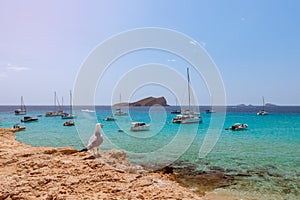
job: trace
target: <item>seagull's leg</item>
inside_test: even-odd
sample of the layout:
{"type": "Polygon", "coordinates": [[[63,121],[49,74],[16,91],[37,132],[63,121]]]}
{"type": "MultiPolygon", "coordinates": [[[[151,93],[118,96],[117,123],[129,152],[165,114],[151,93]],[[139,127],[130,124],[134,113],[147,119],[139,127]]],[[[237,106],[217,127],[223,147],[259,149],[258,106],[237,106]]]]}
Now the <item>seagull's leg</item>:
{"type": "Polygon", "coordinates": [[[97,157],[100,157],[99,150],[98,146],[97,148],[96,146],[96,153],[97,157]]]}

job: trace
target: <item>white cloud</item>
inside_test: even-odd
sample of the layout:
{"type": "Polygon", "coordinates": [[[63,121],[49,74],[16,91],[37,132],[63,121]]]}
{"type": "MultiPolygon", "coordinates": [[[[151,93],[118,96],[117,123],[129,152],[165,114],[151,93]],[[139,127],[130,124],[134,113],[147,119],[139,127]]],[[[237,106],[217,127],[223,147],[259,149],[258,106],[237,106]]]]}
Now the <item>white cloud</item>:
{"type": "Polygon", "coordinates": [[[189,43],[196,46],[197,45],[197,41],[193,40],[191,41],[189,41],[189,43]]]}
{"type": "Polygon", "coordinates": [[[171,62],[175,62],[177,60],[173,59],[169,59],[166,61],[171,62]]]}
{"type": "Polygon", "coordinates": [[[28,67],[16,66],[9,64],[8,63],[7,70],[8,70],[16,72],[26,71],[30,69],[28,67]]]}

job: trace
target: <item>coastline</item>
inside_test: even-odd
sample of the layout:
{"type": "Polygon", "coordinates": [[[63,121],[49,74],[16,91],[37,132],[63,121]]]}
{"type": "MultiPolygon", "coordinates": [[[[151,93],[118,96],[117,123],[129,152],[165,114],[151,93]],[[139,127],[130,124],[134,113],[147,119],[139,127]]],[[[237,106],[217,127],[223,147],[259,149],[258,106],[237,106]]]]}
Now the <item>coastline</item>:
{"type": "Polygon", "coordinates": [[[75,149],[70,147],[59,148],[47,147],[33,147],[17,141],[13,132],[8,129],[0,128],[0,176],[1,180],[0,185],[0,199],[82,199],[147,199],[151,198],[166,199],[203,199],[196,194],[180,185],[166,176],[156,173],[148,173],[136,167],[131,167],[126,158],[124,159],[125,153],[116,150],[113,152],[101,152],[101,156],[100,160],[91,158],[90,154],[86,152],[79,152],[75,149]]]}
{"type": "MultiPolygon", "coordinates": [[[[200,193],[193,187],[189,184],[182,184],[181,180],[172,173],[165,173],[162,171],[152,172],[148,172],[137,166],[131,166],[124,152],[117,150],[112,150],[108,152],[104,152],[100,150],[101,157],[96,159],[86,152],[80,152],[72,147],[63,147],[59,148],[49,147],[33,147],[24,143],[17,141],[13,131],[9,129],[0,128],[0,199],[88,199],[184,199],[215,200],[240,200],[238,199],[250,200],[259,199],[256,197],[252,197],[234,193],[225,189],[220,189],[208,190],[200,193]]],[[[210,186],[208,182],[203,183],[209,188],[210,186]]]]}

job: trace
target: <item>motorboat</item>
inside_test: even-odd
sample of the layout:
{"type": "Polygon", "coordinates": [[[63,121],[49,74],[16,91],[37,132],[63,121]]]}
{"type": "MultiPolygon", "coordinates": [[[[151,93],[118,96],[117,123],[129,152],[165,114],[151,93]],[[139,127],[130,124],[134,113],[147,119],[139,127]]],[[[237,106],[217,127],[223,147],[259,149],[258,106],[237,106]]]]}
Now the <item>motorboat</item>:
{"type": "Polygon", "coordinates": [[[35,118],[28,116],[24,116],[23,120],[22,118],[21,121],[22,122],[28,122],[37,121],[38,119],[39,118],[35,118]]]}
{"type": "Polygon", "coordinates": [[[189,124],[197,123],[201,123],[202,121],[202,116],[201,118],[200,113],[196,113],[190,110],[191,107],[190,102],[190,81],[189,72],[189,68],[187,68],[187,79],[189,103],[189,109],[181,112],[181,114],[177,115],[176,116],[176,117],[172,119],[172,123],[189,124]]]}
{"type": "Polygon", "coordinates": [[[187,124],[198,123],[202,122],[202,117],[198,114],[190,112],[190,113],[185,112],[185,113],[177,115],[176,117],[172,119],[172,123],[187,124]]]}
{"type": "Polygon", "coordinates": [[[61,113],[61,118],[64,119],[72,119],[76,117],[74,114],[70,113],[71,114],[67,113],[63,113],[62,115],[61,113]]]}
{"type": "Polygon", "coordinates": [[[15,115],[25,115],[26,113],[26,107],[23,100],[23,96],[21,96],[21,104],[20,109],[17,109],[14,111],[15,115]]]}
{"type": "Polygon", "coordinates": [[[181,111],[179,110],[175,110],[171,111],[171,114],[181,114],[181,111]]]}
{"type": "Polygon", "coordinates": [[[26,129],[26,126],[21,126],[18,124],[16,124],[12,127],[12,131],[15,132],[22,131],[26,129]]]}
{"type": "Polygon", "coordinates": [[[150,124],[147,124],[143,122],[133,122],[131,127],[130,128],[131,131],[146,131],[150,129],[150,124]]]}
{"type": "Polygon", "coordinates": [[[74,126],[75,124],[75,122],[71,120],[66,121],[63,125],[64,126],[74,126]]]}
{"type": "Polygon", "coordinates": [[[117,119],[109,116],[105,118],[105,121],[113,121],[117,120],[117,119]]]}
{"type": "Polygon", "coordinates": [[[217,112],[211,109],[206,109],[208,110],[205,110],[207,114],[212,113],[213,113],[217,112]]]}
{"type": "Polygon", "coordinates": [[[237,123],[230,127],[230,130],[235,131],[245,130],[249,127],[248,126],[247,124],[243,124],[237,123]]]}

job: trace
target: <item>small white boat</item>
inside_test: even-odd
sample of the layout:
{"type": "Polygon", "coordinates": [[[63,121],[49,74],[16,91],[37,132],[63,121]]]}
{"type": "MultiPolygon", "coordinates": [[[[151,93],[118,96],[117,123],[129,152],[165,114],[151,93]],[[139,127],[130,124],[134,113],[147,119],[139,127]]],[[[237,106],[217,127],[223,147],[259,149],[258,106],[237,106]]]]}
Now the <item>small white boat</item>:
{"type": "Polygon", "coordinates": [[[143,122],[134,122],[130,128],[131,131],[146,131],[150,129],[150,124],[147,124],[143,122]]]}
{"type": "Polygon", "coordinates": [[[198,123],[202,122],[202,118],[199,114],[189,113],[184,113],[186,114],[181,114],[176,116],[176,117],[172,119],[172,123],[187,124],[198,123]]]}
{"type": "Polygon", "coordinates": [[[20,126],[19,124],[15,124],[12,129],[13,132],[16,132],[21,131],[26,129],[26,127],[24,126],[20,126]]]}
{"type": "Polygon", "coordinates": [[[230,127],[230,130],[235,131],[245,130],[249,127],[248,126],[247,124],[243,124],[237,123],[230,127]]]}
{"type": "Polygon", "coordinates": [[[80,110],[83,112],[91,112],[91,113],[96,111],[93,110],[85,109],[80,110]]]}

